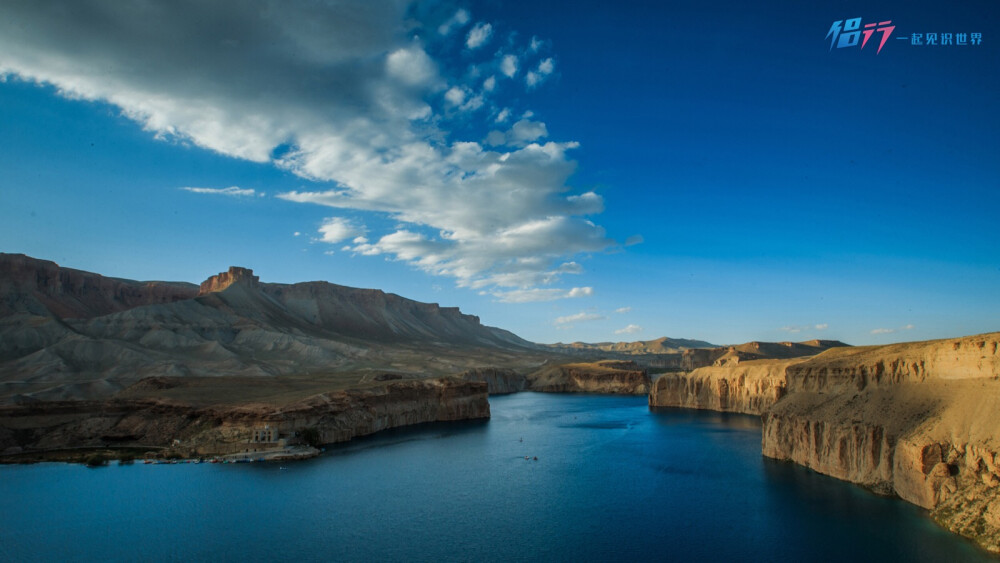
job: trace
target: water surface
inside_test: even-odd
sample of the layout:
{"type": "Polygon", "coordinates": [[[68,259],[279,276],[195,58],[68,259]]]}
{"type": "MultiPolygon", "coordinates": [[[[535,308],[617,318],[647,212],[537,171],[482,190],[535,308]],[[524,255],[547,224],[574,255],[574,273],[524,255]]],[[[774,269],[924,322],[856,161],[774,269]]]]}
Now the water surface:
{"type": "Polygon", "coordinates": [[[865,561],[978,561],[990,559],[970,543],[935,526],[920,509],[789,464],[766,460],[760,456],[760,423],[756,417],[684,410],[648,411],[645,398],[523,393],[491,398],[493,418],[488,422],[437,424],[395,430],[330,448],[319,459],[287,464],[116,466],[95,469],[63,464],[0,467],[0,561],[240,559],[453,561],[506,560],[604,561],[608,560],[865,561]]]}

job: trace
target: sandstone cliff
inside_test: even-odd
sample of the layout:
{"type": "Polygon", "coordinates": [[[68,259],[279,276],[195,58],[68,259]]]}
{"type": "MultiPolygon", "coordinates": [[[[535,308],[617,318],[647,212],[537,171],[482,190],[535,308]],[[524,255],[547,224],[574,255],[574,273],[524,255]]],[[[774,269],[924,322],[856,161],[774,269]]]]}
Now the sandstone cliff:
{"type": "Polygon", "coordinates": [[[931,510],[931,515],[949,529],[972,538],[991,551],[1000,551],[1000,418],[1000,332],[972,337],[874,347],[832,350],[786,368],[788,395],[764,413],[762,448],[765,456],[797,462],[825,474],[861,484],[881,492],[892,494],[931,510]]]}
{"type": "Polygon", "coordinates": [[[485,382],[488,387],[489,395],[514,393],[525,390],[527,382],[525,376],[520,374],[516,370],[509,369],[490,367],[484,368],[477,368],[463,372],[457,376],[467,381],[476,381],[485,382]]]}
{"type": "Polygon", "coordinates": [[[214,276],[201,283],[199,290],[199,295],[203,295],[214,292],[223,291],[235,283],[240,283],[252,288],[257,288],[260,286],[259,277],[254,275],[251,269],[233,266],[229,268],[227,272],[223,272],[214,276]]]}
{"type": "MultiPolygon", "coordinates": [[[[397,381],[360,388],[336,389],[290,400],[282,393],[279,384],[268,386],[264,395],[249,402],[205,404],[203,400],[182,400],[187,386],[203,383],[186,378],[158,378],[142,381],[119,396],[105,401],[67,401],[0,407],[0,453],[8,460],[30,460],[62,448],[101,448],[164,449],[186,456],[227,454],[268,447],[251,441],[253,430],[267,426],[277,429],[282,437],[289,437],[306,429],[314,429],[322,443],[338,442],[390,428],[435,421],[450,421],[488,418],[490,414],[485,384],[450,378],[397,381]]],[[[204,383],[211,388],[220,389],[227,384],[224,377],[204,383]]],[[[194,396],[203,397],[205,388],[199,388],[194,396]]],[[[246,381],[236,381],[233,385],[245,385],[246,381]]]]}
{"type": "Polygon", "coordinates": [[[663,374],[653,382],[649,397],[649,406],[654,407],[677,407],[714,410],[759,415],[776,403],[786,392],[785,369],[800,360],[757,360],[730,366],[702,367],[686,373],[671,373],[663,374]]]}
{"type": "Polygon", "coordinates": [[[534,391],[547,392],[574,392],[641,395],[649,392],[650,380],[646,370],[640,368],[633,362],[611,360],[592,363],[575,363],[543,367],[527,375],[527,388],[534,391]]]}

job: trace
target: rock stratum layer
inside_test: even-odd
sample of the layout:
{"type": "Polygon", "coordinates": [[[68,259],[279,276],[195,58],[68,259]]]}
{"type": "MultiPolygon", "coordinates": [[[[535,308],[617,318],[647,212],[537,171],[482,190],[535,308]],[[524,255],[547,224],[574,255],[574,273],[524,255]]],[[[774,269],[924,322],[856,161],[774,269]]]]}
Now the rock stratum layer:
{"type": "Polygon", "coordinates": [[[933,517],[947,528],[975,540],[991,552],[1000,551],[1000,353],[1000,332],[969,337],[875,347],[832,350],[786,368],[788,395],[764,414],[762,448],[765,456],[803,464],[819,472],[895,495],[930,510],[933,517]]]}
{"type": "Polygon", "coordinates": [[[763,415],[762,449],[764,456],[795,462],[831,476],[863,485],[883,494],[893,494],[931,511],[931,515],[946,528],[971,538],[990,551],[1000,552],[1000,341],[1000,332],[961,338],[880,346],[834,348],[808,358],[749,361],[703,368],[680,374],[665,374],[656,381],[650,393],[650,405],[712,409],[763,415]]]}
{"type": "MultiPolygon", "coordinates": [[[[361,388],[331,390],[287,401],[270,394],[255,401],[231,404],[207,404],[183,399],[188,392],[203,398],[206,388],[220,390],[230,383],[224,377],[208,381],[186,378],[154,378],[141,381],[118,397],[103,401],[78,401],[50,402],[0,407],[0,453],[9,460],[28,459],[66,448],[119,448],[164,450],[184,457],[220,455],[265,449],[273,445],[253,440],[253,431],[266,427],[276,429],[280,436],[288,438],[309,429],[321,443],[340,442],[386,429],[428,422],[487,419],[490,415],[486,384],[453,378],[439,378],[390,382],[361,388]]],[[[232,385],[245,386],[247,381],[234,381],[232,385]]],[[[272,385],[265,391],[273,393],[279,390],[272,385]]]]}
{"type": "Polygon", "coordinates": [[[650,378],[646,370],[641,368],[633,362],[627,361],[607,360],[593,363],[572,363],[545,367],[527,375],[527,389],[542,392],[564,392],[641,395],[648,393],[650,388],[650,378]]]}
{"type": "Polygon", "coordinates": [[[687,373],[667,373],[662,375],[652,384],[648,403],[653,407],[674,407],[703,409],[759,415],[772,406],[786,393],[786,368],[798,360],[757,360],[726,367],[720,366],[699,368],[687,373]]]}

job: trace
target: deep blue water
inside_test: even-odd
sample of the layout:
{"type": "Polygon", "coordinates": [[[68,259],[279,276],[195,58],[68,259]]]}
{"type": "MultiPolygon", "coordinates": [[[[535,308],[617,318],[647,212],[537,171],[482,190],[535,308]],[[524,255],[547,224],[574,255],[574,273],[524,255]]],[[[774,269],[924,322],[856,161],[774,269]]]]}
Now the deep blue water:
{"type": "Polygon", "coordinates": [[[760,454],[760,423],[756,417],[683,410],[649,412],[644,397],[522,394],[491,398],[493,418],[488,422],[438,424],[395,430],[335,447],[316,460],[285,464],[111,466],[93,469],[63,463],[0,467],[0,560],[351,560],[460,561],[518,560],[605,561],[609,560],[810,561],[978,561],[988,557],[969,543],[935,526],[920,509],[792,465],[765,460],[760,454]]]}

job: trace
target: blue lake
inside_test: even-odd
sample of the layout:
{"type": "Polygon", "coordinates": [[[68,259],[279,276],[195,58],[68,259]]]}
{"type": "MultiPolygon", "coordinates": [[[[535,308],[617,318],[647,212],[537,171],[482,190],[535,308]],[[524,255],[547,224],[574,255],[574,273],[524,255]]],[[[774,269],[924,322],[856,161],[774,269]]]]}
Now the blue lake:
{"type": "Polygon", "coordinates": [[[760,454],[760,421],[755,417],[683,410],[648,411],[645,397],[626,397],[523,393],[491,398],[493,418],[488,422],[437,424],[390,431],[332,448],[315,460],[285,464],[111,466],[93,469],[67,463],[0,467],[0,561],[132,560],[215,560],[416,561],[552,560],[569,561],[648,560],[769,561],[984,561],[992,559],[969,543],[935,526],[920,509],[789,464],[765,460],[760,454]]]}

